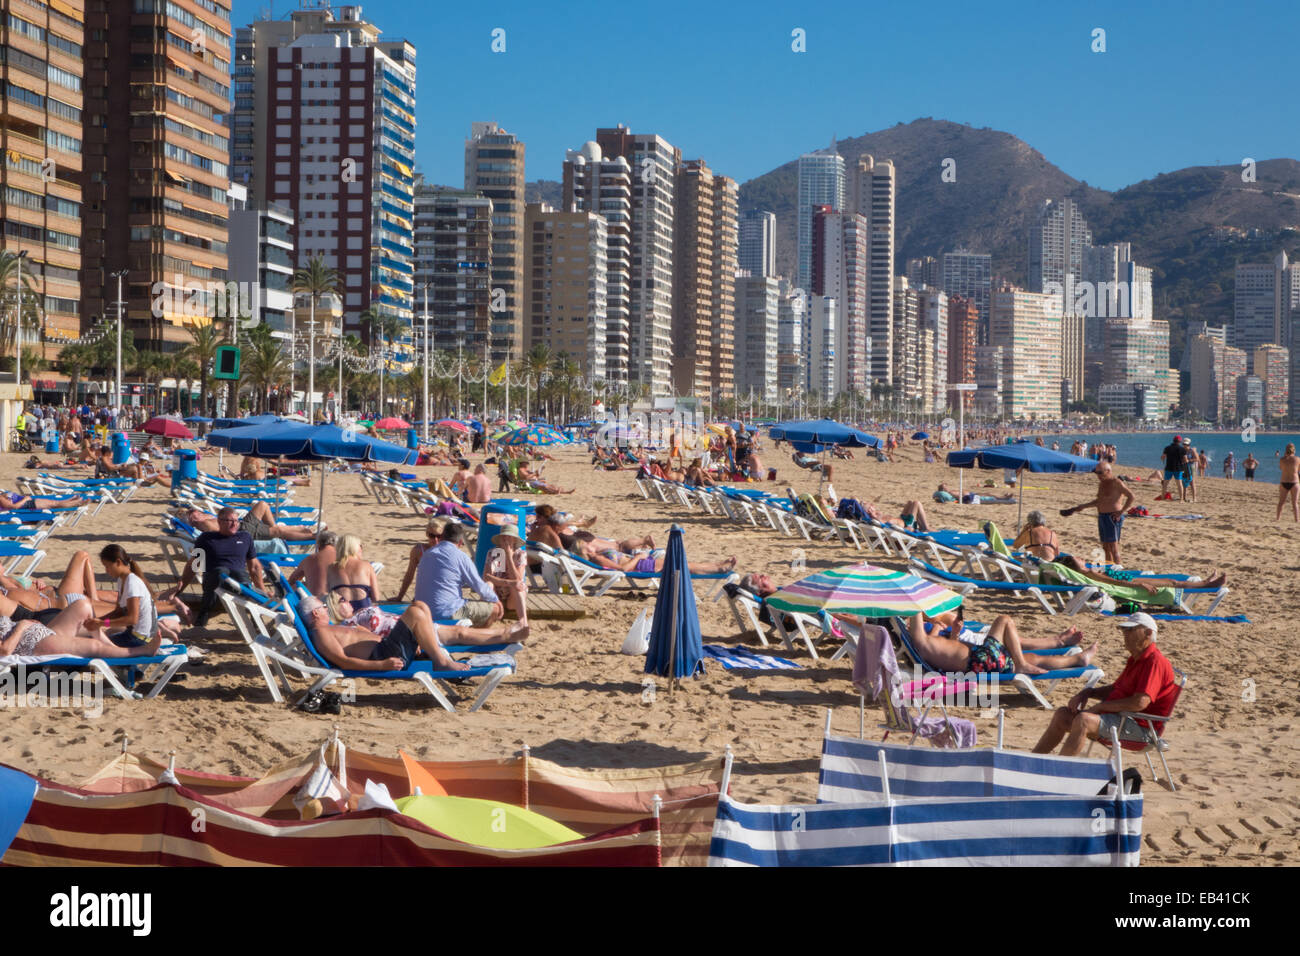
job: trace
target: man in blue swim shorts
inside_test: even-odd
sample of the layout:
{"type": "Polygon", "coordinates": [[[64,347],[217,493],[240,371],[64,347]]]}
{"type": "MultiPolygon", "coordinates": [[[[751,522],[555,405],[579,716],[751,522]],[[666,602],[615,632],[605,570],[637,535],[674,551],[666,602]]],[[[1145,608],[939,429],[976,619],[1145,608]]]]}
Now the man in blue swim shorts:
{"type": "Polygon", "coordinates": [[[1097,495],[1092,501],[1060,511],[1064,517],[1085,509],[1096,508],[1098,515],[1098,531],[1107,564],[1121,565],[1120,552],[1120,537],[1124,516],[1135,500],[1135,495],[1120,479],[1113,477],[1109,463],[1101,461],[1094,470],[1099,482],[1097,495]]]}

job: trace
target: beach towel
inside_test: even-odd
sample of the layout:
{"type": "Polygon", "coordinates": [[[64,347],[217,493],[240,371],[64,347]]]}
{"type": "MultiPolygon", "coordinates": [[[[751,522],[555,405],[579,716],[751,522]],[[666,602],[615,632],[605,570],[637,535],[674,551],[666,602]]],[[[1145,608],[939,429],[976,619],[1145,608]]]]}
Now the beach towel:
{"type": "Polygon", "coordinates": [[[1180,520],[1203,520],[1207,516],[1200,514],[1181,514],[1175,515],[1155,514],[1150,513],[1144,514],[1130,515],[1133,517],[1141,517],[1180,520]]]}
{"type": "Polygon", "coordinates": [[[705,644],[703,648],[705,655],[719,661],[725,669],[760,670],[784,670],[803,669],[802,665],[782,658],[755,653],[745,648],[705,644]]]}
{"type": "Polygon", "coordinates": [[[1058,563],[1049,562],[1041,565],[1042,572],[1052,575],[1062,583],[1097,588],[1118,601],[1125,601],[1154,606],[1175,607],[1181,603],[1181,593],[1176,589],[1167,587],[1158,589],[1153,593],[1149,593],[1144,589],[1129,585],[1109,584],[1096,580],[1058,563]]]}
{"type": "Polygon", "coordinates": [[[857,499],[851,498],[841,498],[837,506],[836,517],[842,519],[846,519],[858,522],[871,523],[870,517],[857,499]]]}

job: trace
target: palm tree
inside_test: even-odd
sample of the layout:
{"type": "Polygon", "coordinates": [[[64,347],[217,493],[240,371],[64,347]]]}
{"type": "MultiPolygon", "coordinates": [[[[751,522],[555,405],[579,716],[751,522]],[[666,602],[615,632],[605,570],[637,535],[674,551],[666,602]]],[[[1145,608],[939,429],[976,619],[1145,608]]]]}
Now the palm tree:
{"type": "Polygon", "coordinates": [[[22,324],[25,329],[39,324],[41,315],[41,299],[34,284],[30,266],[20,264],[20,258],[16,252],[0,252],[0,353],[7,354],[17,338],[17,330],[13,320],[18,302],[18,276],[21,269],[22,281],[22,303],[23,309],[22,324]]]}
{"type": "Polygon", "coordinates": [[[77,405],[77,387],[86,371],[92,367],[92,357],[90,349],[87,345],[79,344],[71,344],[64,347],[61,352],[58,360],[62,369],[69,378],[69,393],[70,401],[73,405],[77,405]]]}
{"type": "Polygon", "coordinates": [[[369,327],[372,353],[378,352],[382,360],[379,382],[379,406],[376,417],[384,417],[383,383],[388,371],[388,343],[405,329],[405,324],[395,315],[381,311],[372,306],[363,311],[360,316],[360,321],[369,327]],[[378,349],[374,346],[378,338],[378,349]]]}
{"type": "Polygon", "coordinates": [[[217,349],[222,343],[220,335],[214,322],[209,321],[204,323],[188,326],[187,329],[192,341],[183,348],[179,354],[197,366],[201,392],[200,399],[200,407],[204,410],[204,414],[210,414],[208,399],[208,385],[209,369],[214,364],[217,349]]]}
{"type": "MultiPolygon", "coordinates": [[[[296,271],[293,276],[291,289],[296,294],[310,296],[311,318],[314,326],[314,311],[316,303],[322,296],[336,292],[340,284],[340,276],[336,269],[326,266],[322,257],[316,256],[309,260],[307,266],[296,271]]],[[[313,354],[308,357],[314,376],[314,364],[317,357],[313,354]]],[[[312,396],[308,396],[308,410],[312,408],[312,396]]]]}
{"type": "Polygon", "coordinates": [[[170,375],[176,379],[177,385],[177,412],[183,415],[185,411],[181,396],[183,395],[188,399],[189,411],[193,415],[192,385],[195,380],[200,378],[201,372],[199,365],[193,360],[187,357],[182,353],[177,353],[171,358],[170,367],[170,375]],[[185,387],[181,390],[182,382],[185,387]]]}
{"type": "Polygon", "coordinates": [[[551,349],[544,344],[538,343],[533,345],[523,360],[527,373],[535,379],[538,396],[539,414],[541,403],[541,392],[545,377],[550,368],[552,357],[551,349]]]}
{"type": "MultiPolygon", "coordinates": [[[[163,365],[166,360],[160,353],[150,350],[145,350],[136,353],[131,364],[131,373],[141,377],[146,384],[144,400],[147,405],[149,390],[148,386],[154,386],[154,403],[156,411],[161,408],[158,385],[164,374],[163,365]]],[[[126,364],[126,359],[124,354],[124,367],[126,364]]]]}
{"type": "Polygon", "coordinates": [[[282,349],[279,340],[273,337],[266,326],[257,326],[248,332],[249,352],[246,363],[247,377],[253,388],[257,407],[261,412],[267,409],[271,389],[288,383],[290,376],[290,358],[282,349]]]}

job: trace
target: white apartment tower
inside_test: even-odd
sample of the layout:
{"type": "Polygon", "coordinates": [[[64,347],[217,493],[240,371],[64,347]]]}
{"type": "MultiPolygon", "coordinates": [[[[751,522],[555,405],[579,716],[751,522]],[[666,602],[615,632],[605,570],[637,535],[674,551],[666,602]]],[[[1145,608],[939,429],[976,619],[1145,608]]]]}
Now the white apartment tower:
{"type": "Polygon", "coordinates": [[[894,379],[891,363],[893,351],[896,172],[893,163],[888,160],[877,161],[870,155],[863,154],[850,172],[848,186],[847,211],[859,214],[866,218],[869,230],[867,288],[867,349],[870,353],[871,381],[890,384],[894,379]]]}
{"type": "Polygon", "coordinates": [[[567,151],[563,167],[563,208],[567,210],[595,212],[605,218],[607,235],[607,288],[605,362],[607,382],[618,389],[626,389],[629,376],[631,287],[632,175],[630,162],[621,155],[605,159],[599,144],[589,140],[580,149],[567,151]]]}
{"type": "Polygon", "coordinates": [[[633,134],[625,125],[597,129],[596,142],[605,158],[623,157],[630,164],[632,205],[630,235],[629,383],[647,387],[653,397],[672,395],[672,364],[674,211],[676,171],[681,163],[681,151],[657,134],[633,134]]]}

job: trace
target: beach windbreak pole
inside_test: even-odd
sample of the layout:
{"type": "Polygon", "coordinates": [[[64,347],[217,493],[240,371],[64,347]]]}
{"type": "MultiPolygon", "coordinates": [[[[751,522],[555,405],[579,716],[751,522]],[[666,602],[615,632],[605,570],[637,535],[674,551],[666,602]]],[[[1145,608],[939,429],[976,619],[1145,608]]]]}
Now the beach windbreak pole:
{"type": "Polygon", "coordinates": [[[683,533],[681,525],[673,525],[669,537],[656,600],[644,672],[668,678],[671,693],[674,683],[681,678],[695,675],[702,670],[703,647],[695,595],[684,548],[683,533]]]}

